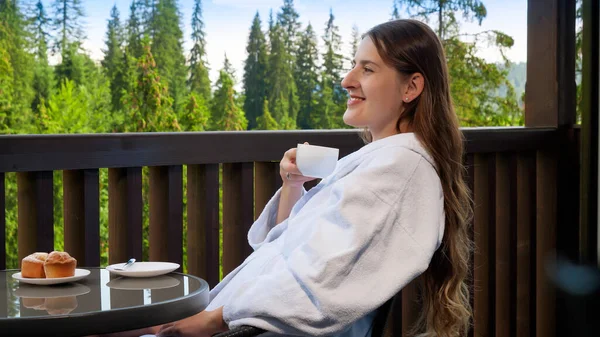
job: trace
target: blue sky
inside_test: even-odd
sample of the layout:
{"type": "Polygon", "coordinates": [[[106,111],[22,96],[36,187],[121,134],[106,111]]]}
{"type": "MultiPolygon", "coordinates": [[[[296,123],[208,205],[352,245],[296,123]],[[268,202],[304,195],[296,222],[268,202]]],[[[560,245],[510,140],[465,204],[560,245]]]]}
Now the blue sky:
{"type": "MultiPolygon", "coordinates": [[[[213,83],[222,66],[225,52],[236,69],[238,82],[240,82],[244,63],[246,56],[245,49],[250,27],[254,14],[258,11],[263,23],[263,29],[266,29],[270,8],[276,13],[282,5],[283,0],[203,0],[205,28],[207,36],[207,55],[211,71],[210,76],[213,83]]],[[[389,19],[393,4],[393,0],[296,0],[295,5],[304,29],[310,21],[320,37],[321,36],[331,8],[343,39],[343,53],[349,56],[351,27],[356,24],[361,32],[389,19]]],[[[488,13],[481,26],[474,23],[463,23],[462,27],[465,32],[472,33],[488,30],[499,30],[513,37],[516,45],[506,53],[511,61],[519,62],[526,61],[527,15],[527,0],[483,0],[488,13]]],[[[93,59],[98,61],[102,59],[107,21],[112,6],[116,4],[123,22],[128,17],[131,0],[82,0],[86,14],[85,29],[87,36],[84,47],[93,59]]],[[[190,48],[191,18],[194,0],[179,0],[185,42],[184,49],[187,54],[190,48]]],[[[491,61],[499,60],[499,54],[491,49],[481,50],[481,56],[491,61]]],[[[50,7],[51,0],[42,0],[49,13],[50,7]]]]}

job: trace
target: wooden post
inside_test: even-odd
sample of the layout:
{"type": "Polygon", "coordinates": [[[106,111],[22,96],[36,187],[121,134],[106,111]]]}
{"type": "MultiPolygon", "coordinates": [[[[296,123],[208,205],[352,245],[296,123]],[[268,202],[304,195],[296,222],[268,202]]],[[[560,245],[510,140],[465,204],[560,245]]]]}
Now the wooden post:
{"type": "Polygon", "coordinates": [[[0,242],[3,242],[2,247],[0,247],[0,270],[6,269],[6,222],[5,207],[6,209],[5,200],[5,176],[4,172],[0,172],[0,242]]]}
{"type": "Polygon", "coordinates": [[[100,265],[100,244],[99,221],[99,169],[90,169],[88,170],[67,170],[63,171],[63,182],[64,228],[64,243],[65,251],[78,260],[78,266],[85,266],[92,267],[100,265]]]}
{"type": "Polygon", "coordinates": [[[600,5],[597,0],[583,0],[583,37],[582,92],[581,109],[582,113],[581,148],[581,180],[581,226],[579,236],[580,247],[579,256],[583,262],[600,264],[600,258],[598,248],[598,182],[599,144],[600,82],[600,5]]]}
{"type": "Polygon", "coordinates": [[[251,248],[247,241],[247,234],[250,226],[252,225],[254,216],[253,211],[254,207],[253,200],[253,163],[228,163],[223,165],[223,260],[222,264],[223,270],[223,274],[226,275],[234,269],[250,254],[251,248]]]}
{"type": "Polygon", "coordinates": [[[53,250],[54,244],[53,213],[53,171],[41,171],[39,172],[21,172],[17,173],[18,196],[18,258],[20,262],[26,256],[37,251],[42,252],[49,252],[53,250]]]}
{"type": "Polygon", "coordinates": [[[149,243],[150,255],[149,257],[151,261],[167,261],[177,263],[182,265],[183,261],[183,209],[182,166],[156,166],[150,168],[149,205],[149,243]]]}
{"type": "Polygon", "coordinates": [[[187,236],[188,272],[204,279],[213,287],[219,282],[219,164],[208,164],[206,165],[188,165],[187,196],[188,232],[187,236]]]}
{"type": "Polygon", "coordinates": [[[574,124],[576,115],[575,102],[575,1],[569,0],[528,0],[527,59],[532,61],[527,63],[527,75],[525,107],[525,125],[529,127],[555,127],[570,126],[574,124]]]}
{"type": "Polygon", "coordinates": [[[140,167],[132,168],[113,168],[109,169],[109,264],[125,262],[132,257],[140,261],[142,260],[142,171],[140,167]]]}

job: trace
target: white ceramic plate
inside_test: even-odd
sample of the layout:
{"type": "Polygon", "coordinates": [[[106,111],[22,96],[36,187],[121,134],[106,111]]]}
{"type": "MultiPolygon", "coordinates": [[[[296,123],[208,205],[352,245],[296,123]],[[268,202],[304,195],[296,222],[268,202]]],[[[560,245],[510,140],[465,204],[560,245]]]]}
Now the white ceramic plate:
{"type": "Polygon", "coordinates": [[[177,263],[163,262],[135,262],[134,264],[128,267],[124,270],[118,270],[114,268],[121,267],[126,263],[115,264],[105,267],[109,272],[116,275],[130,277],[151,277],[166,274],[171,272],[175,270],[181,266],[177,263]]]}
{"type": "Polygon", "coordinates": [[[75,269],[75,275],[71,277],[55,278],[26,278],[22,277],[21,272],[13,274],[12,277],[20,282],[37,285],[52,285],[77,281],[86,277],[90,274],[90,271],[85,269],[75,269]]]}
{"type": "Polygon", "coordinates": [[[165,275],[147,278],[136,278],[120,277],[110,281],[106,284],[110,288],[124,290],[132,290],[155,289],[161,289],[174,287],[180,284],[180,281],[175,278],[165,275]]]}
{"type": "Polygon", "coordinates": [[[71,296],[77,296],[86,294],[90,292],[90,288],[84,285],[77,283],[72,283],[54,287],[40,287],[31,285],[23,284],[18,287],[14,292],[17,297],[30,298],[53,298],[71,296]]]}

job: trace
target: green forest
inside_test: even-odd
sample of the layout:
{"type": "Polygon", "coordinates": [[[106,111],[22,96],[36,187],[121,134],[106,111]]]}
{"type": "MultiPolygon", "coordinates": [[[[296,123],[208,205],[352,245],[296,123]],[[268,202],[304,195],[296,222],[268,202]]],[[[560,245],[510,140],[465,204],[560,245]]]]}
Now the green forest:
{"type": "MultiPolygon", "coordinates": [[[[223,65],[208,65],[206,52],[207,48],[202,0],[195,0],[191,23],[192,50],[185,50],[182,17],[177,0],[132,0],[127,17],[121,16],[116,6],[112,8],[106,28],[102,62],[94,62],[82,47],[86,34],[82,0],[52,0],[47,9],[41,1],[0,0],[0,134],[29,134],[215,131],[321,129],[345,128],[342,119],[347,97],[340,83],[345,72],[344,65],[354,56],[340,54],[343,44],[350,45],[354,53],[362,34],[357,27],[338,27],[333,9],[326,22],[303,26],[293,0],[283,0],[280,8],[273,9],[268,18],[261,18],[257,12],[247,31],[246,59],[242,74],[237,74],[226,57],[223,65]],[[209,78],[210,66],[220,69],[217,81],[212,84],[209,78]],[[340,29],[352,29],[352,41],[342,41],[340,29]],[[49,55],[58,57],[59,63],[50,64],[49,55]]],[[[443,42],[451,77],[452,98],[462,126],[506,126],[523,124],[524,65],[516,69],[505,56],[503,64],[491,63],[476,55],[480,48],[496,47],[502,54],[513,45],[513,38],[499,31],[485,31],[466,40],[461,32],[461,20],[481,23],[488,15],[483,1],[457,0],[390,0],[390,18],[411,17],[429,22],[443,42]]],[[[16,175],[10,172],[6,177],[7,268],[17,267],[17,234],[16,175]]],[[[101,168],[100,181],[102,265],[107,264],[108,228],[108,174],[101,168]]],[[[54,207],[55,249],[62,249],[62,172],[54,172],[55,196],[54,207]]],[[[147,258],[147,218],[148,176],[146,170],[144,175],[145,233],[144,254],[147,258]]]]}

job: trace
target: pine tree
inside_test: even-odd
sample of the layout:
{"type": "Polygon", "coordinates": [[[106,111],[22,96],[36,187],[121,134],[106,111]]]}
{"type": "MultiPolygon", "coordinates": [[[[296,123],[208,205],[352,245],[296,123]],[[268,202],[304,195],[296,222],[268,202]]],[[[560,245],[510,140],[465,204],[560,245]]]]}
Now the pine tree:
{"type": "Polygon", "coordinates": [[[293,66],[295,60],[296,50],[296,41],[301,25],[299,21],[299,13],[294,9],[294,0],[284,0],[284,4],[281,8],[281,12],[277,16],[279,24],[282,30],[282,38],[284,43],[284,47],[288,57],[288,62],[291,67],[293,66]]]}
{"type": "Polygon", "coordinates": [[[317,37],[310,22],[300,39],[298,53],[296,61],[295,76],[298,90],[299,106],[300,106],[297,121],[298,127],[305,129],[309,129],[313,127],[310,119],[311,113],[314,113],[317,105],[317,95],[316,95],[318,83],[318,44],[317,37]]]}
{"type": "Polygon", "coordinates": [[[256,119],[257,124],[256,129],[261,130],[276,130],[280,129],[279,125],[277,123],[270,113],[268,109],[268,104],[269,106],[268,100],[264,100],[263,107],[261,115],[256,119]]]}
{"type": "Polygon", "coordinates": [[[421,0],[418,4],[413,0],[395,0],[402,5],[406,5],[408,13],[415,17],[424,19],[434,13],[436,14],[437,24],[436,32],[444,45],[450,76],[453,102],[462,125],[466,126],[505,125],[523,124],[523,115],[518,103],[514,88],[508,79],[508,68],[509,60],[505,57],[504,49],[512,46],[514,42],[510,36],[498,31],[488,31],[471,35],[473,42],[465,42],[459,31],[459,23],[456,18],[460,16],[469,21],[475,21],[480,24],[487,14],[487,10],[481,1],[461,0],[450,2],[443,0],[421,0]],[[493,63],[489,63],[477,55],[480,43],[488,43],[492,40],[505,61],[503,66],[493,63]],[[503,87],[506,94],[501,96],[496,93],[503,87]]]}
{"type": "Polygon", "coordinates": [[[129,88],[135,88],[128,96],[124,98],[124,102],[130,121],[126,131],[143,132],[168,131],[180,131],[180,127],[177,119],[172,109],[172,100],[169,96],[168,91],[168,87],[161,79],[158,73],[158,67],[153,57],[149,43],[149,39],[145,38],[142,42],[144,53],[137,63],[137,78],[128,77],[137,83],[129,84],[129,88]]]}
{"type": "Polygon", "coordinates": [[[75,42],[69,45],[68,48],[63,51],[61,63],[55,66],[55,76],[58,83],[62,83],[66,79],[72,80],[76,86],[85,85],[87,80],[89,71],[95,68],[95,63],[86,55],[79,52],[79,43],[75,42]]]}
{"type": "Polygon", "coordinates": [[[279,23],[275,23],[270,33],[270,45],[269,66],[267,75],[269,108],[273,116],[280,126],[284,128],[293,129],[296,127],[296,122],[299,105],[296,86],[293,76],[293,70],[288,62],[289,58],[285,48],[283,37],[282,29],[279,23]]]}
{"type": "Polygon", "coordinates": [[[209,77],[209,72],[208,63],[206,59],[206,44],[204,28],[204,24],[202,16],[202,0],[195,0],[194,12],[192,16],[192,38],[193,44],[190,55],[190,63],[189,70],[190,76],[188,80],[188,86],[191,92],[196,93],[202,97],[205,102],[209,101],[211,97],[211,85],[209,77]]]}
{"type": "Polygon", "coordinates": [[[248,123],[241,108],[237,104],[235,98],[236,94],[234,88],[234,83],[230,76],[225,70],[221,70],[220,73],[219,78],[216,83],[216,88],[211,105],[211,113],[213,126],[212,130],[233,131],[237,131],[246,130],[248,123]]]}
{"type": "Polygon", "coordinates": [[[397,0],[394,0],[393,3],[393,9],[392,11],[390,20],[397,20],[401,18],[399,12],[397,0]]]}
{"type": "Polygon", "coordinates": [[[53,48],[54,52],[63,55],[72,48],[72,44],[76,44],[76,48],[79,49],[81,41],[85,39],[81,21],[84,16],[83,7],[80,0],[54,0],[53,6],[54,12],[53,24],[55,33],[55,40],[53,48]]]}
{"type": "Polygon", "coordinates": [[[142,36],[142,30],[141,32],[142,24],[139,18],[140,15],[138,7],[138,0],[133,0],[130,6],[130,14],[129,18],[127,22],[127,46],[130,53],[130,56],[137,59],[142,56],[143,50],[141,42],[142,36]]]}
{"type": "Polygon", "coordinates": [[[136,126],[129,117],[132,113],[138,109],[141,102],[139,102],[137,97],[139,73],[138,72],[137,60],[128,46],[126,46],[123,51],[121,66],[123,77],[123,87],[121,90],[120,100],[124,110],[118,114],[113,114],[113,122],[110,128],[110,132],[123,132],[127,130],[135,130],[136,126]]]}
{"type": "Polygon", "coordinates": [[[54,85],[54,78],[52,69],[49,65],[48,60],[48,39],[49,35],[48,30],[49,20],[46,14],[42,1],[38,0],[35,9],[35,13],[31,24],[36,61],[33,82],[34,97],[31,106],[32,111],[38,112],[39,105],[46,101],[50,98],[52,89],[54,85]]]}
{"type": "MultiPolygon", "coordinates": [[[[334,16],[331,9],[323,38],[325,46],[325,51],[323,55],[323,69],[321,81],[323,96],[326,89],[331,91],[331,96],[333,104],[338,107],[335,109],[327,108],[327,111],[321,110],[320,113],[325,115],[332,120],[326,123],[332,127],[343,127],[342,115],[345,109],[344,104],[347,97],[341,85],[341,73],[343,69],[343,56],[339,52],[341,49],[341,37],[338,33],[339,29],[334,23],[334,16]]],[[[323,108],[323,104],[320,104],[321,108],[323,108]]]]}
{"type": "Polygon", "coordinates": [[[102,65],[110,82],[111,101],[112,105],[112,111],[118,111],[122,109],[121,98],[121,94],[124,84],[122,68],[123,53],[122,48],[124,38],[120,21],[119,12],[115,4],[111,10],[109,21],[108,19],[106,38],[106,49],[102,51],[106,54],[102,61],[102,65]]]}
{"type": "Polygon", "coordinates": [[[245,63],[243,80],[245,96],[244,109],[248,123],[248,128],[253,129],[257,128],[257,118],[262,115],[264,103],[266,101],[267,89],[267,81],[268,54],[267,54],[265,37],[261,29],[261,22],[258,12],[256,12],[251,28],[246,49],[248,56],[245,63]]]}
{"type": "Polygon", "coordinates": [[[50,98],[47,104],[40,106],[40,113],[42,121],[40,133],[87,133],[93,131],[89,124],[89,117],[87,109],[87,100],[84,93],[77,89],[75,83],[71,80],[65,79],[61,84],[56,94],[50,98]]]}
{"type": "Polygon", "coordinates": [[[4,22],[0,20],[0,134],[11,133],[12,122],[11,118],[13,90],[13,70],[11,62],[10,55],[8,51],[9,47],[7,38],[8,34],[8,28],[4,22]]]}
{"type": "Polygon", "coordinates": [[[152,51],[159,73],[165,80],[168,86],[170,95],[173,99],[173,107],[175,112],[178,113],[182,110],[187,94],[186,82],[187,78],[187,69],[183,52],[183,34],[180,25],[181,22],[176,0],[158,0],[151,23],[152,29],[152,51]]]}
{"type": "Polygon", "coordinates": [[[180,125],[184,126],[186,131],[204,131],[209,130],[210,115],[210,111],[204,98],[195,92],[191,92],[188,97],[183,116],[180,121],[180,125]]]}
{"type": "Polygon", "coordinates": [[[3,99],[7,102],[11,102],[3,113],[6,116],[2,118],[10,133],[16,133],[22,131],[27,132],[22,128],[29,125],[30,111],[29,109],[34,95],[31,84],[32,84],[34,63],[34,56],[28,52],[31,48],[29,37],[26,27],[26,20],[15,0],[5,0],[0,2],[0,22],[3,24],[3,28],[0,32],[0,39],[4,44],[4,67],[8,72],[6,78],[11,78],[11,84],[4,90],[13,96],[9,99],[3,99]]]}
{"type": "Polygon", "coordinates": [[[361,36],[358,27],[354,24],[352,28],[351,39],[351,51],[350,60],[354,60],[354,58],[358,49],[358,45],[359,45],[361,40],[361,36]]]}
{"type": "Polygon", "coordinates": [[[236,80],[235,70],[228,58],[226,52],[224,55],[224,63],[223,70],[230,76],[235,86],[236,80]]]}
{"type": "MultiPolygon", "coordinates": [[[[322,82],[322,86],[318,96],[317,113],[311,114],[310,117],[312,128],[317,129],[331,129],[341,127],[339,115],[340,106],[334,102],[334,91],[331,86],[331,82],[326,80],[322,82]]],[[[327,78],[327,74],[322,74],[322,78],[327,78]]]]}
{"type": "Polygon", "coordinates": [[[147,35],[152,39],[154,36],[154,28],[153,21],[155,17],[157,5],[158,0],[137,0],[138,4],[137,5],[140,25],[141,29],[142,35],[147,35]]]}

